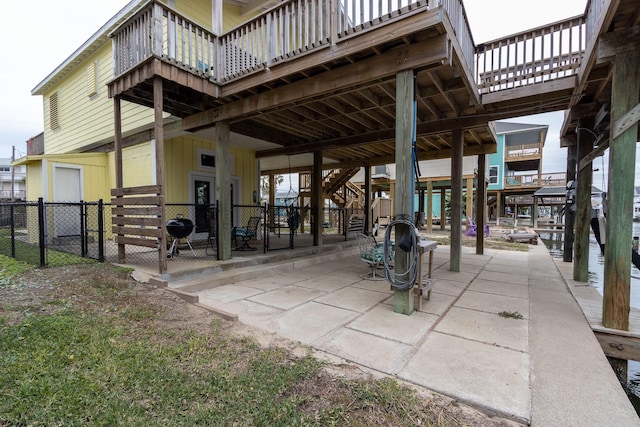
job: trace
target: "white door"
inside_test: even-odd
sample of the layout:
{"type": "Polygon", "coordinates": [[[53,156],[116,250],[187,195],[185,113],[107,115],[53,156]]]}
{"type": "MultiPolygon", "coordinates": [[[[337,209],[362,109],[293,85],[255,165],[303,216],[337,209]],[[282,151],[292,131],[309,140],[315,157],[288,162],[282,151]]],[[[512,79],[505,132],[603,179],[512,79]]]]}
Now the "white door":
{"type": "Polygon", "coordinates": [[[69,236],[79,236],[81,228],[81,207],[78,205],[68,205],[63,203],[69,203],[78,202],[82,199],[81,168],[75,167],[67,167],[55,165],[53,169],[53,202],[62,204],[55,204],[53,209],[54,221],[54,237],[69,236]]]}

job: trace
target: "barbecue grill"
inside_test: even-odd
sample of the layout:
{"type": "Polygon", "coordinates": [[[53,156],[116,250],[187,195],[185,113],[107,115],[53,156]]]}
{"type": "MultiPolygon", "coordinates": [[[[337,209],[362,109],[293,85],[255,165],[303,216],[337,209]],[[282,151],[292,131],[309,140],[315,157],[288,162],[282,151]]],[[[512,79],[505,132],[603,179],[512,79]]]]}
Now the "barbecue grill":
{"type": "Polygon", "coordinates": [[[175,218],[168,221],[166,225],[167,232],[173,239],[172,243],[168,252],[167,253],[167,258],[172,259],[174,254],[179,254],[178,246],[177,246],[180,239],[186,239],[186,243],[194,255],[195,257],[195,253],[188,238],[188,237],[193,231],[194,227],[193,223],[190,219],[184,218],[175,218]]]}

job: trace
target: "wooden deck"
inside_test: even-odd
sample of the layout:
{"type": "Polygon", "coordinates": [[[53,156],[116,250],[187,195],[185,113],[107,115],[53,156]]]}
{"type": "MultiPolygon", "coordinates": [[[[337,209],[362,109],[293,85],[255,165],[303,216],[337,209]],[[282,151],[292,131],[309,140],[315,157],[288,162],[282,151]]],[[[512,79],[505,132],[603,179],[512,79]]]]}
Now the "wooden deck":
{"type": "Polygon", "coordinates": [[[573,281],[572,276],[573,263],[556,262],[570,289],[581,308],[593,331],[601,345],[606,356],[625,360],[640,361],[640,309],[630,308],[629,317],[629,331],[606,328],[602,325],[603,297],[591,284],[573,281]]]}

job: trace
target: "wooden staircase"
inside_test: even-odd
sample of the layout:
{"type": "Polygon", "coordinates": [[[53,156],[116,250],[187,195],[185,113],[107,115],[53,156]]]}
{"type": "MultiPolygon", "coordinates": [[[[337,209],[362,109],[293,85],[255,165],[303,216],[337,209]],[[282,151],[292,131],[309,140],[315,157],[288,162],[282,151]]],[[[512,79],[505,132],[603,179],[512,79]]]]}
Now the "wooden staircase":
{"type": "MultiPolygon", "coordinates": [[[[323,181],[322,188],[323,198],[332,200],[339,208],[364,208],[365,195],[363,190],[349,180],[358,173],[359,168],[344,168],[327,171],[323,174],[323,181]]],[[[311,193],[311,173],[300,173],[300,194],[311,193]]]]}

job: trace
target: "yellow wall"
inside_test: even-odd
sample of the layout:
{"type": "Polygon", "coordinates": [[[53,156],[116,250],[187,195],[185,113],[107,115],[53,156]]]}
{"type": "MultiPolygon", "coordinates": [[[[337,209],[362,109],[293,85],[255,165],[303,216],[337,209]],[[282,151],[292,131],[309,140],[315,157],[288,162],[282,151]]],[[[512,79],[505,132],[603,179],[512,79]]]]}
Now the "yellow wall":
{"type": "Polygon", "coordinates": [[[30,163],[26,169],[26,183],[27,181],[26,200],[29,201],[34,201],[43,196],[42,191],[42,165],[41,161],[30,163]]]}
{"type": "MultiPolygon", "coordinates": [[[[48,159],[47,166],[47,176],[52,178],[53,168],[57,165],[76,165],[82,167],[83,184],[83,193],[80,197],[86,201],[95,201],[102,199],[106,202],[110,200],[110,190],[108,186],[108,175],[107,171],[108,165],[106,153],[94,153],[92,154],[80,154],[60,155],[48,159]]],[[[53,180],[48,178],[48,187],[49,201],[51,201],[53,196],[53,180]]]]}
{"type": "MultiPolygon", "coordinates": [[[[45,152],[49,154],[67,153],[77,151],[83,147],[99,141],[113,141],[114,127],[113,99],[108,98],[106,82],[113,78],[111,41],[84,61],[71,73],[62,80],[55,89],[45,94],[43,98],[44,110],[45,152]],[[50,122],[49,99],[54,92],[58,92],[60,128],[54,130],[50,129],[50,122]],[[97,63],[97,93],[89,98],[87,87],[87,67],[93,63],[97,63]]],[[[153,109],[122,101],[123,133],[153,122],[153,109]]]]}
{"type": "MultiPolygon", "coordinates": [[[[211,175],[215,177],[214,171],[198,169],[198,148],[215,152],[215,144],[208,141],[196,138],[185,136],[166,141],[165,148],[165,154],[166,198],[168,203],[191,203],[189,191],[189,181],[191,172],[211,175]]],[[[257,179],[255,155],[253,151],[231,146],[230,153],[233,157],[234,162],[232,175],[240,178],[241,184],[241,204],[253,204],[253,191],[257,191],[257,179]]]]}

